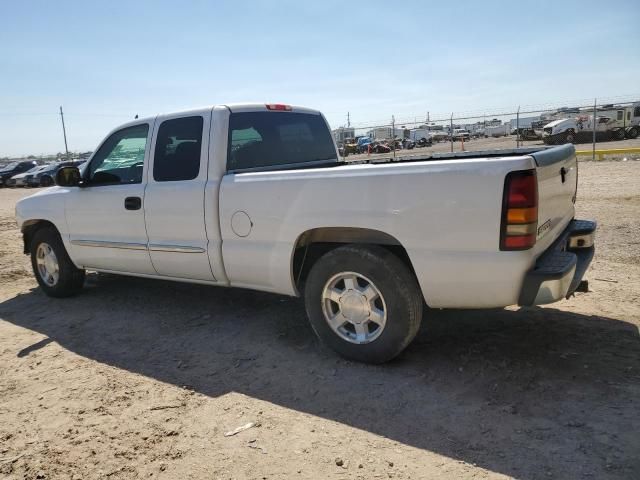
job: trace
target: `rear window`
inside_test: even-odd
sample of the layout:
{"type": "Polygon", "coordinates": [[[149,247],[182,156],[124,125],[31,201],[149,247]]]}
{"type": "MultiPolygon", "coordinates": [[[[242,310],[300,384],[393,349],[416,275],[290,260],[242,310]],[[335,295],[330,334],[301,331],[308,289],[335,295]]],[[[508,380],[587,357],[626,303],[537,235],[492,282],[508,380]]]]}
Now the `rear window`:
{"type": "Polygon", "coordinates": [[[229,146],[227,164],[228,170],[239,170],[258,167],[274,167],[315,162],[338,160],[330,132],[322,116],[317,114],[285,112],[244,112],[231,114],[229,128],[229,146]]]}

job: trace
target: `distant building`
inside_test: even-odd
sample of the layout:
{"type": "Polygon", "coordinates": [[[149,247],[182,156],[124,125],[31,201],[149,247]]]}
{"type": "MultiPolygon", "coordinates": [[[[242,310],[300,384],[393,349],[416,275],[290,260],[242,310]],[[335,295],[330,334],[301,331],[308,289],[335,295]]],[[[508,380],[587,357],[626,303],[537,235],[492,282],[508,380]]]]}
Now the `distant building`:
{"type": "Polygon", "coordinates": [[[510,126],[512,131],[514,131],[518,128],[530,128],[532,123],[540,120],[542,118],[539,116],[533,116],[531,117],[525,117],[515,118],[510,120],[510,126]]]}
{"type": "Polygon", "coordinates": [[[347,140],[354,139],[355,137],[355,129],[351,127],[340,127],[332,131],[334,138],[336,143],[343,143],[347,140]]]}

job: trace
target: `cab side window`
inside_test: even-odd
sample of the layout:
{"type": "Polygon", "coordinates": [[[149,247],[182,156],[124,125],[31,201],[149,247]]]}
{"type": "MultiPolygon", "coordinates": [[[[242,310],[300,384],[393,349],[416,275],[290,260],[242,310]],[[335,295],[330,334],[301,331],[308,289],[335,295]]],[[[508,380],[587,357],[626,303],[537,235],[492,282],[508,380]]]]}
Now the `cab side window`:
{"type": "Polygon", "coordinates": [[[203,123],[203,118],[199,116],[195,116],[166,120],[159,126],[154,156],[153,177],[156,182],[194,180],[198,175],[200,170],[203,123]]]}
{"type": "Polygon", "coordinates": [[[125,128],[114,133],[103,143],[92,159],[87,174],[89,185],[137,184],[142,182],[143,165],[149,127],[147,123],[125,128]]]}

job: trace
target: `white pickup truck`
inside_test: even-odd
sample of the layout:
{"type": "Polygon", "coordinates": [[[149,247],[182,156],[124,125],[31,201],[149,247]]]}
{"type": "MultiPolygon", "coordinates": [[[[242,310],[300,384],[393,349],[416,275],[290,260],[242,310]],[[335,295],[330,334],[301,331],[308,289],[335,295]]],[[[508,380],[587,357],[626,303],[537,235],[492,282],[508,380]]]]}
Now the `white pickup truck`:
{"type": "Polygon", "coordinates": [[[318,336],[342,355],[364,362],[384,362],[394,357],[409,344],[418,331],[425,304],[433,308],[485,308],[552,303],[566,297],[585,284],[581,280],[593,256],[595,222],[574,220],[578,170],[573,146],[438,155],[345,163],[339,159],[327,122],[319,111],[279,104],[223,105],[135,120],[110,132],[81,173],[76,167],[65,167],[57,173],[57,185],[17,202],[16,216],[38,283],[48,296],[63,297],[77,293],[83,286],[85,270],[230,287],[239,287],[304,297],[309,319],[318,336]]]}

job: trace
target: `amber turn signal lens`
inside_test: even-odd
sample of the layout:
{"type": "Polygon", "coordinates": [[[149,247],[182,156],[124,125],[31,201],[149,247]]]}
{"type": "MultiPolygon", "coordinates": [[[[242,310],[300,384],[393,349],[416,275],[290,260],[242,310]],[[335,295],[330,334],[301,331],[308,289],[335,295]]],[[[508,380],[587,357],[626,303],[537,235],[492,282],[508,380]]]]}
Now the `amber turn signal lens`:
{"type": "Polygon", "coordinates": [[[538,216],[537,207],[531,207],[527,208],[509,208],[507,212],[507,224],[516,224],[529,223],[536,222],[538,216]]]}

